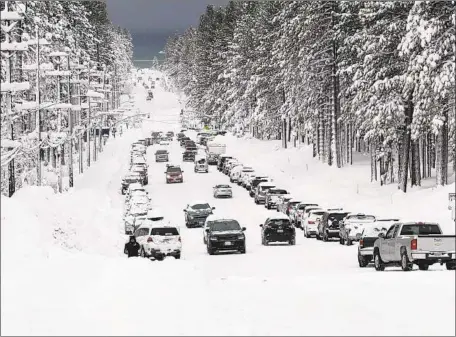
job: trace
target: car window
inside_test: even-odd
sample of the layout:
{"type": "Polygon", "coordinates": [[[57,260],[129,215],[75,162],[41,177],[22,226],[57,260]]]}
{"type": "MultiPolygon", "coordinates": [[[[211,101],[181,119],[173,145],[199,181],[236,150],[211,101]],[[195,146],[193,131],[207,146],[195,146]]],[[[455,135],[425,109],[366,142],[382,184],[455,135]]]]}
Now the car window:
{"type": "Polygon", "coordinates": [[[402,228],[400,235],[436,235],[441,234],[441,232],[439,226],[435,224],[415,224],[417,225],[410,224],[406,224],[408,225],[403,225],[402,228]]]}
{"type": "Polygon", "coordinates": [[[167,170],[167,172],[176,173],[180,173],[181,171],[181,169],[176,167],[168,167],[167,170]]]}
{"type": "Polygon", "coordinates": [[[161,228],[152,228],[151,233],[151,235],[164,236],[170,236],[179,235],[179,233],[177,229],[172,227],[165,227],[161,228]]]}
{"type": "Polygon", "coordinates": [[[193,209],[199,210],[203,209],[207,209],[210,208],[210,205],[206,203],[204,204],[195,204],[190,207],[193,209]]]}
{"type": "Polygon", "coordinates": [[[236,220],[218,220],[216,221],[210,222],[208,225],[211,230],[214,231],[223,231],[236,230],[240,230],[241,228],[239,224],[236,220]]]}
{"type": "Polygon", "coordinates": [[[149,229],[147,228],[141,228],[136,231],[135,236],[138,237],[148,235],[149,229]]]}
{"type": "Polygon", "coordinates": [[[397,225],[393,225],[388,231],[386,234],[385,238],[388,239],[392,238],[395,231],[397,227],[397,225]]]}
{"type": "Polygon", "coordinates": [[[267,225],[272,227],[279,226],[291,226],[291,224],[289,220],[287,219],[272,219],[268,221],[267,225]]]}

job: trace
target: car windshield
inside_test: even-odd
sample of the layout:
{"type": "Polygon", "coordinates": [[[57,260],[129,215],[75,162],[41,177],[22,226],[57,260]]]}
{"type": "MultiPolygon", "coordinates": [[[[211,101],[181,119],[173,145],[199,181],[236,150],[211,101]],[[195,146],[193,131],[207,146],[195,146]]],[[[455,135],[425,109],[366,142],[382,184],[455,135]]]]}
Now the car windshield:
{"type": "Polygon", "coordinates": [[[241,230],[241,228],[239,224],[236,220],[218,220],[209,223],[209,228],[213,231],[222,231],[237,230],[241,230]]]}
{"type": "Polygon", "coordinates": [[[349,215],[347,218],[347,220],[354,220],[371,221],[375,221],[375,217],[371,215],[349,215]]]}
{"type": "Polygon", "coordinates": [[[202,204],[195,204],[191,206],[191,208],[196,210],[209,209],[210,207],[210,205],[206,203],[202,204]]]}
{"type": "Polygon", "coordinates": [[[342,220],[346,217],[348,213],[330,213],[328,217],[328,220],[331,221],[337,221],[337,222],[342,220]]]}
{"type": "Polygon", "coordinates": [[[139,181],[140,179],[140,177],[138,176],[134,176],[136,177],[128,177],[123,180],[127,183],[134,183],[139,181]]]}
{"type": "Polygon", "coordinates": [[[167,154],[167,151],[165,150],[158,150],[157,149],[156,154],[167,154]]]}
{"type": "Polygon", "coordinates": [[[318,211],[316,212],[312,212],[310,216],[316,216],[314,217],[321,216],[326,212],[324,211],[318,211]]]}
{"type": "Polygon", "coordinates": [[[232,188],[228,185],[217,185],[216,188],[232,188]]]}
{"type": "Polygon", "coordinates": [[[261,191],[263,191],[267,190],[271,188],[271,186],[261,186],[260,189],[261,187],[261,191]]]}
{"type": "Polygon", "coordinates": [[[198,160],[197,163],[200,164],[204,164],[206,161],[206,159],[204,158],[202,158],[198,160]]]}
{"type": "Polygon", "coordinates": [[[299,201],[290,201],[288,205],[289,206],[293,207],[294,206],[300,203],[299,201]]]}
{"type": "Polygon", "coordinates": [[[386,233],[388,229],[386,227],[376,226],[374,227],[368,227],[363,230],[363,232],[362,236],[365,237],[379,237],[377,236],[381,233],[386,233]]]}
{"type": "Polygon", "coordinates": [[[317,206],[315,205],[301,204],[303,205],[299,205],[298,208],[298,209],[302,210],[308,208],[310,206],[317,206]]]}
{"type": "Polygon", "coordinates": [[[168,167],[167,170],[168,173],[180,173],[181,171],[181,169],[177,167],[168,167]]]}
{"type": "Polygon", "coordinates": [[[412,225],[414,224],[409,224],[407,225],[403,225],[400,235],[436,235],[441,234],[441,232],[439,226],[435,224],[420,224],[412,225]]]}
{"type": "Polygon", "coordinates": [[[151,235],[154,236],[172,236],[179,235],[179,233],[177,229],[172,227],[165,227],[161,228],[152,228],[151,231],[151,235]]]}

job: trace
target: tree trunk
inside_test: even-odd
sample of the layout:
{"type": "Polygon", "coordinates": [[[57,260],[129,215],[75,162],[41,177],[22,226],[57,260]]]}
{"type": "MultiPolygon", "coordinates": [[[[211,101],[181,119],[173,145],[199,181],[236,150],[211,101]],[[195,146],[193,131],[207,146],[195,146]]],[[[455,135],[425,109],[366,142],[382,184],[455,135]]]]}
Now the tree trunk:
{"type": "Polygon", "coordinates": [[[323,112],[320,108],[319,112],[318,131],[318,151],[319,159],[320,161],[324,161],[325,147],[325,127],[323,115],[323,112]]]}
{"type": "Polygon", "coordinates": [[[419,142],[418,140],[414,140],[411,144],[411,169],[410,173],[411,179],[411,186],[421,186],[421,176],[420,167],[419,142]]]}
{"type": "Polygon", "coordinates": [[[399,186],[401,190],[405,193],[407,191],[408,173],[410,156],[411,138],[411,126],[413,118],[414,108],[411,98],[410,97],[406,104],[406,108],[405,110],[406,114],[405,119],[405,130],[403,140],[403,153],[402,151],[403,159],[402,164],[399,169],[400,171],[400,177],[399,186]]]}
{"type": "Polygon", "coordinates": [[[437,142],[438,146],[436,151],[437,159],[438,157],[436,168],[436,175],[437,185],[446,185],[448,182],[448,153],[449,155],[448,146],[448,108],[444,108],[443,115],[444,120],[442,125],[437,136],[437,142]]]}

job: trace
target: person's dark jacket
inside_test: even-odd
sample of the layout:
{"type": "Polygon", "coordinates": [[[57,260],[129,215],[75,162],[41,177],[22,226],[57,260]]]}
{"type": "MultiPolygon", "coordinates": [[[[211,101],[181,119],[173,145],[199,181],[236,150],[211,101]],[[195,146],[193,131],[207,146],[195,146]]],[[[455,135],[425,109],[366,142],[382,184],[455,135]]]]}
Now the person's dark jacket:
{"type": "Polygon", "coordinates": [[[133,236],[131,236],[129,242],[125,244],[124,253],[128,255],[128,257],[134,257],[139,256],[140,246],[136,241],[135,237],[133,236]]]}

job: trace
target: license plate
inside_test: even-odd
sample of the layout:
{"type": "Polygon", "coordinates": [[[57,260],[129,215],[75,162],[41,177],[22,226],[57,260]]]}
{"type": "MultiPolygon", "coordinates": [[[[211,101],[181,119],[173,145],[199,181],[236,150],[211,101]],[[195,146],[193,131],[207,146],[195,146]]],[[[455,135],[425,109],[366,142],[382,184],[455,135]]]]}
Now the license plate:
{"type": "Polygon", "coordinates": [[[433,252],[435,253],[431,253],[431,255],[436,256],[441,256],[444,254],[439,252],[433,252]]]}
{"type": "Polygon", "coordinates": [[[283,231],[283,229],[278,229],[277,231],[278,233],[282,233],[283,231]]]}
{"type": "Polygon", "coordinates": [[[227,246],[231,246],[232,244],[233,243],[228,241],[223,243],[225,244],[223,245],[227,246]]]}

